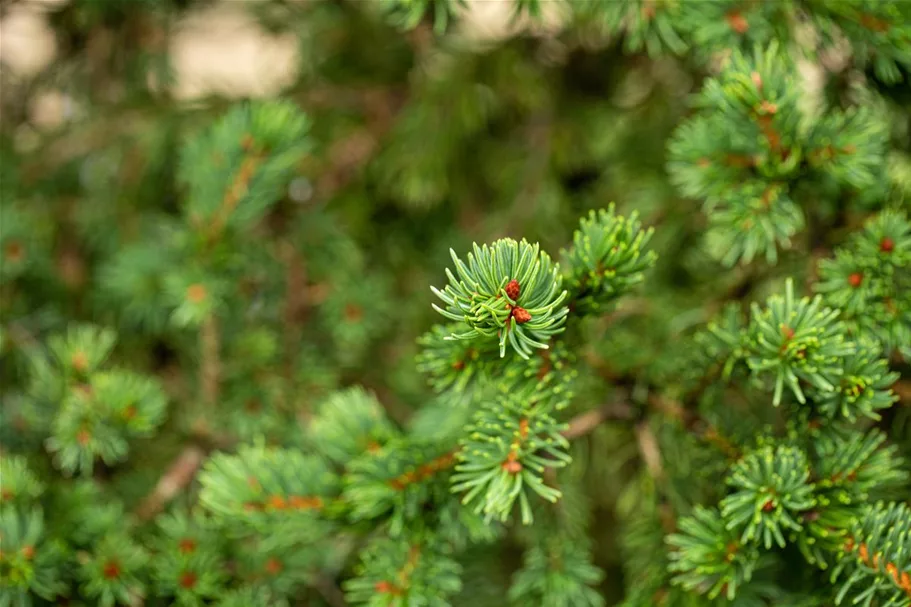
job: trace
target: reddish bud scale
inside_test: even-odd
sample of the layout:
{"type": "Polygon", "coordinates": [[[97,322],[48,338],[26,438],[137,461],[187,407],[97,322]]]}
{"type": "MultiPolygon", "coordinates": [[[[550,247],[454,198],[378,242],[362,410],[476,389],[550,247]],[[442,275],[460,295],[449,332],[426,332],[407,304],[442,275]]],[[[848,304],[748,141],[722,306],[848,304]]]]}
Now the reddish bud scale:
{"type": "Polygon", "coordinates": [[[207,289],[202,285],[197,283],[190,285],[187,289],[186,294],[187,300],[194,304],[198,304],[204,301],[207,296],[207,289]]]}
{"type": "Polygon", "coordinates": [[[863,280],[863,276],[860,272],[855,272],[850,274],[848,278],[848,282],[850,286],[854,288],[858,288],[862,284],[863,280]]]}
{"type": "Polygon", "coordinates": [[[880,246],[880,250],[885,253],[891,253],[894,249],[895,244],[893,238],[886,237],[881,240],[880,246]]]}
{"type": "Polygon", "coordinates": [[[747,32],[749,28],[749,25],[747,21],[739,11],[733,11],[726,16],[726,21],[733,31],[739,34],[743,34],[747,32]]]}
{"type": "Polygon", "coordinates": [[[891,576],[897,585],[900,584],[900,579],[898,570],[897,566],[893,563],[888,563],[885,568],[886,573],[891,576]]]}
{"type": "Polygon", "coordinates": [[[276,575],[282,571],[284,567],[282,562],[276,558],[272,557],[266,562],[265,567],[265,571],[271,575],[276,575]]]}
{"type": "Polygon", "coordinates": [[[777,105],[767,100],[763,100],[760,104],[759,108],[763,113],[772,115],[777,113],[777,105]]]}
{"type": "Polygon", "coordinates": [[[73,355],[71,359],[71,364],[74,369],[78,372],[83,372],[87,370],[88,366],[88,359],[86,354],[81,351],[76,351],[73,355]]]}
{"type": "Polygon", "coordinates": [[[91,434],[87,430],[83,429],[77,433],[76,438],[77,441],[80,445],[85,446],[91,441],[91,434]]]}
{"type": "Polygon", "coordinates": [[[396,596],[401,595],[401,590],[394,584],[390,582],[384,580],[376,583],[374,587],[376,591],[381,594],[388,594],[396,596]]]}
{"type": "Polygon", "coordinates": [[[19,262],[24,256],[24,248],[19,241],[13,240],[7,244],[4,250],[6,258],[11,262],[19,262]]]}
{"type": "Polygon", "coordinates": [[[510,474],[514,475],[519,473],[523,468],[522,464],[515,460],[508,460],[503,463],[501,467],[510,474]]]}
{"type": "Polygon", "coordinates": [[[30,545],[25,545],[21,550],[23,557],[27,560],[32,560],[35,554],[35,550],[34,546],[30,545]]]}
{"type": "Polygon", "coordinates": [[[532,315],[527,311],[523,308],[516,306],[512,311],[512,315],[515,320],[517,324],[524,324],[532,319],[532,315]]]}
{"type": "Polygon", "coordinates": [[[349,322],[359,322],[363,317],[363,309],[359,306],[353,303],[349,303],[345,305],[344,313],[345,319],[349,322]]]}
{"type": "Polygon", "coordinates": [[[108,561],[103,567],[102,574],[106,579],[111,580],[116,579],[121,575],[121,570],[119,564],[115,561],[108,561]]]}
{"type": "Polygon", "coordinates": [[[186,571],[181,574],[179,579],[179,583],[182,588],[187,589],[192,589],[196,584],[198,580],[197,576],[194,572],[190,571],[186,571]]]}
{"type": "Polygon", "coordinates": [[[775,509],[775,504],[773,500],[769,499],[764,504],[762,508],[763,512],[767,512],[766,513],[770,512],[775,509]]]}
{"type": "Polygon", "coordinates": [[[521,289],[520,285],[517,280],[513,279],[508,282],[505,288],[505,292],[508,297],[513,301],[517,301],[521,293],[521,289]]]}
{"type": "Polygon", "coordinates": [[[190,554],[196,551],[196,541],[191,538],[184,538],[179,541],[178,546],[179,551],[184,554],[190,554]]]}
{"type": "Polygon", "coordinates": [[[911,598],[911,574],[906,571],[901,573],[900,581],[898,586],[911,598]]]}

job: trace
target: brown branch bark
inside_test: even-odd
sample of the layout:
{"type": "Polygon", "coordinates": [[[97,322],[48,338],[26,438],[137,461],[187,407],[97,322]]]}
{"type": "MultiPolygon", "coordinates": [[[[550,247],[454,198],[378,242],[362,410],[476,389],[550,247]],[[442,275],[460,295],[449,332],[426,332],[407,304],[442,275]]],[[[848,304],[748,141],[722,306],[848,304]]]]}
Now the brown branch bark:
{"type": "Polygon", "coordinates": [[[145,498],[136,511],[136,515],[140,520],[145,521],[152,519],[169,502],[182,490],[191,483],[204,460],[204,451],[199,447],[192,445],[185,448],[161,478],[152,492],[145,498]]]}
{"type": "Polygon", "coordinates": [[[244,159],[227,191],[217,212],[208,225],[207,236],[212,243],[222,232],[240,201],[247,194],[251,182],[264,158],[256,152],[244,158],[244,159]]]}
{"type": "Polygon", "coordinates": [[[285,297],[283,317],[284,327],[285,373],[286,380],[291,381],[293,375],[301,340],[301,327],[305,323],[309,307],[309,296],[307,267],[303,258],[298,254],[290,241],[286,240],[281,243],[280,256],[285,266],[285,297]]]}
{"type": "Polygon", "coordinates": [[[899,402],[904,405],[911,405],[911,380],[898,380],[892,387],[893,391],[899,398],[899,402]]]}
{"type": "Polygon", "coordinates": [[[657,439],[649,426],[647,421],[643,421],[636,425],[635,431],[639,452],[646,467],[653,479],[660,480],[664,478],[664,473],[660,449],[657,439]]]}
{"type": "Polygon", "coordinates": [[[200,329],[200,390],[202,402],[209,407],[214,407],[218,398],[221,368],[220,357],[220,340],[218,324],[214,316],[210,315],[203,323],[200,329]]]}
{"type": "Polygon", "coordinates": [[[601,424],[607,421],[614,421],[629,420],[635,418],[635,409],[626,402],[612,402],[581,414],[570,420],[568,427],[562,434],[565,438],[572,440],[588,434],[601,424]]]}
{"type": "Polygon", "coordinates": [[[341,590],[339,588],[335,581],[325,576],[319,576],[313,581],[312,585],[322,597],[329,606],[334,607],[347,607],[348,605],[341,590]]]}

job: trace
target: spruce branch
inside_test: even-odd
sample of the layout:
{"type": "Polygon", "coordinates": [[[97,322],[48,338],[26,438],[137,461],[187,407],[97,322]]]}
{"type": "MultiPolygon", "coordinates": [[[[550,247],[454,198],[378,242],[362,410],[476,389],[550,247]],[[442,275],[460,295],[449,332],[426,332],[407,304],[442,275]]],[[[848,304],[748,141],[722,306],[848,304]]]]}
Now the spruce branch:
{"type": "Polygon", "coordinates": [[[187,142],[182,148],[178,177],[189,189],[184,211],[191,226],[202,233],[205,242],[212,246],[226,229],[250,228],[280,197],[280,190],[284,187],[296,165],[310,148],[308,134],[310,126],[309,119],[290,103],[274,102],[261,102],[241,105],[231,110],[216,124],[187,142]]]}
{"type": "Polygon", "coordinates": [[[509,590],[509,598],[516,604],[531,604],[549,606],[562,604],[583,607],[602,607],[606,602],[594,587],[604,578],[604,572],[592,564],[590,542],[558,533],[546,537],[524,552],[522,568],[515,574],[509,590]]]}
{"type": "Polygon", "coordinates": [[[433,308],[447,319],[467,324],[470,330],[452,335],[448,339],[498,341],[501,358],[505,356],[507,344],[522,358],[528,359],[535,349],[547,349],[550,337],[563,331],[568,309],[563,303],[568,293],[561,289],[562,281],[558,267],[544,251],[524,240],[500,239],[491,246],[475,244],[466,264],[451,250],[451,255],[458,277],[447,269],[448,285],[442,290],[432,287],[433,293],[446,304],[445,310],[433,304],[433,308]]]}
{"type": "Polygon", "coordinates": [[[644,250],[653,234],[653,229],[643,229],[637,213],[633,212],[628,218],[615,214],[615,208],[612,203],[607,210],[594,211],[580,221],[580,228],[574,232],[572,248],[563,252],[569,272],[568,283],[573,310],[583,314],[603,313],[610,304],[644,280],[644,272],[654,266],[657,256],[655,252],[644,250]]]}
{"type": "Polygon", "coordinates": [[[207,522],[197,517],[192,518],[179,514],[160,517],[158,522],[159,532],[151,565],[153,579],[160,595],[171,597],[179,604],[200,604],[221,594],[225,580],[226,569],[223,556],[224,542],[218,539],[207,526],[207,522]]]}
{"type": "Polygon", "coordinates": [[[463,587],[460,577],[462,568],[449,554],[445,546],[419,538],[415,541],[385,538],[375,541],[363,551],[362,560],[357,569],[357,576],[345,584],[346,595],[351,602],[372,607],[406,607],[418,601],[428,605],[440,606],[448,604],[449,598],[463,587]]]}
{"type": "Polygon", "coordinates": [[[143,580],[149,557],[148,553],[123,532],[113,531],[104,536],[93,548],[92,552],[79,555],[81,587],[86,596],[92,598],[99,606],[110,607],[117,605],[133,605],[146,596],[147,587],[143,580]]]}
{"type": "Polygon", "coordinates": [[[22,508],[18,506],[4,503],[0,511],[0,531],[3,541],[3,549],[0,555],[0,566],[3,572],[3,579],[0,585],[0,603],[11,605],[31,605],[33,596],[50,601],[58,600],[66,591],[66,582],[61,578],[68,556],[64,544],[49,534],[43,511],[38,507],[22,508]]]}
{"type": "MultiPolygon", "coordinates": [[[[806,223],[804,207],[812,203],[804,193],[821,181],[846,192],[861,193],[884,182],[883,164],[888,137],[884,123],[867,110],[830,110],[821,116],[808,114],[799,103],[801,78],[794,63],[775,40],[746,51],[735,50],[718,76],[709,79],[694,101],[700,112],[680,125],[668,145],[671,178],[683,194],[701,200],[711,222],[706,242],[713,255],[729,266],[762,256],[769,265],[777,263],[780,249],[788,248],[806,223]]],[[[692,13],[700,20],[706,18],[695,6],[692,13]]],[[[760,14],[766,9],[758,6],[753,8],[760,14]]],[[[709,3],[714,9],[724,3],[709,3]]]]}
{"type": "Polygon", "coordinates": [[[728,529],[719,511],[697,506],[692,515],[679,520],[679,532],[668,536],[667,541],[672,548],[669,570],[674,574],[673,583],[713,599],[721,595],[730,600],[736,596],[739,588],[751,580],[759,559],[759,551],[751,545],[741,543],[737,533],[728,529]]]}
{"type": "Polygon", "coordinates": [[[764,309],[754,303],[751,308],[752,314],[746,345],[746,360],[752,372],[759,377],[768,372],[774,375],[774,388],[773,405],[781,404],[784,386],[788,387],[800,403],[806,402],[806,396],[800,384],[802,380],[821,392],[832,392],[843,373],[844,359],[856,352],[856,346],[845,338],[844,324],[838,319],[839,311],[824,306],[821,297],[796,299],[793,290],[793,281],[787,280],[784,295],[771,296],[764,309]]]}
{"type": "Polygon", "coordinates": [[[735,465],[727,479],[727,483],[735,490],[721,502],[721,510],[728,529],[742,529],[741,542],[752,542],[761,538],[765,548],[769,550],[774,540],[781,548],[787,544],[784,535],[788,530],[801,531],[799,517],[802,512],[810,510],[816,503],[813,497],[813,485],[809,482],[810,472],[806,454],[798,449],[781,446],[775,448],[767,447],[749,454],[735,465]]]}
{"type": "Polygon", "coordinates": [[[590,0],[592,1],[571,3],[572,10],[582,19],[595,23],[609,35],[622,35],[623,47],[627,53],[636,53],[644,50],[651,56],[656,56],[663,52],[674,54],[681,54],[687,50],[688,44],[680,27],[683,4],[664,0],[590,0]]]}
{"type": "Polygon", "coordinates": [[[361,388],[350,388],[343,391],[335,392],[320,404],[308,428],[311,442],[318,451],[330,460],[339,465],[346,465],[359,456],[365,453],[375,453],[400,435],[387,418],[384,410],[374,395],[361,388]]]}
{"type": "Polygon", "coordinates": [[[477,514],[482,514],[489,520],[506,521],[512,512],[514,504],[518,501],[523,523],[528,524],[532,522],[532,511],[525,488],[554,503],[561,494],[543,482],[542,475],[547,468],[566,466],[572,459],[565,451],[569,443],[561,433],[566,428],[552,417],[551,413],[560,408],[563,395],[552,388],[540,390],[534,385],[525,384],[497,399],[482,403],[467,429],[467,437],[462,440],[453,481],[453,491],[464,492],[463,503],[472,504],[477,514]]]}
{"type": "Polygon", "coordinates": [[[879,604],[892,607],[897,607],[911,602],[911,511],[906,504],[898,502],[888,503],[880,502],[855,523],[844,545],[840,564],[832,572],[832,581],[842,579],[842,586],[836,598],[838,605],[850,596],[853,603],[868,607],[879,604]]]}
{"type": "Polygon", "coordinates": [[[450,473],[456,462],[456,451],[445,444],[401,438],[373,451],[369,450],[350,462],[346,469],[343,499],[349,506],[349,515],[354,521],[388,519],[390,535],[398,536],[409,529],[409,525],[416,525],[428,508],[434,507],[443,510],[442,506],[450,495],[449,490],[450,473]]]}

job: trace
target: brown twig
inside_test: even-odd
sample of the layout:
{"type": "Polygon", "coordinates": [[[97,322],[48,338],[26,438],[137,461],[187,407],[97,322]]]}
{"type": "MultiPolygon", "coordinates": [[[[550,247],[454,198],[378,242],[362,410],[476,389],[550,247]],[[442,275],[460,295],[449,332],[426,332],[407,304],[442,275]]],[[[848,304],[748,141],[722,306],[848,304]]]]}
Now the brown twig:
{"type": "Polygon", "coordinates": [[[201,400],[207,407],[214,407],[218,400],[221,365],[220,360],[220,341],[218,324],[214,315],[209,315],[203,323],[200,329],[200,382],[201,400]]]}
{"type": "Polygon", "coordinates": [[[664,472],[659,444],[647,421],[642,421],[636,425],[635,431],[639,452],[646,467],[653,479],[660,480],[664,478],[664,472]]]}
{"type": "Polygon", "coordinates": [[[911,405],[911,380],[898,380],[892,387],[893,392],[899,397],[899,402],[905,405],[911,405]]]}
{"type": "Polygon", "coordinates": [[[190,484],[204,460],[204,450],[194,445],[190,445],[183,450],[161,478],[152,492],[145,498],[136,511],[137,516],[141,521],[146,521],[152,518],[184,488],[190,484]]]}
{"type": "Polygon", "coordinates": [[[609,421],[629,420],[635,418],[635,409],[626,402],[612,402],[576,416],[569,422],[568,427],[562,434],[566,439],[573,440],[591,432],[602,423],[609,421]]]}
{"type": "MultiPolygon", "coordinates": [[[[225,195],[219,208],[208,224],[207,233],[210,242],[214,242],[224,229],[234,211],[243,197],[247,195],[251,182],[264,158],[261,154],[254,152],[244,158],[225,195]]],[[[252,138],[243,140],[242,146],[249,148],[253,145],[252,138]]]]}
{"type": "Polygon", "coordinates": [[[316,576],[312,583],[313,588],[320,594],[327,604],[333,607],[347,607],[348,605],[343,594],[335,582],[335,581],[326,576],[316,576]]]}
{"type": "Polygon", "coordinates": [[[283,241],[280,251],[280,255],[285,265],[285,279],[286,287],[284,313],[285,355],[285,370],[286,378],[290,380],[293,374],[297,351],[299,350],[301,326],[304,322],[309,308],[309,296],[307,268],[302,256],[298,255],[290,241],[283,241]]]}

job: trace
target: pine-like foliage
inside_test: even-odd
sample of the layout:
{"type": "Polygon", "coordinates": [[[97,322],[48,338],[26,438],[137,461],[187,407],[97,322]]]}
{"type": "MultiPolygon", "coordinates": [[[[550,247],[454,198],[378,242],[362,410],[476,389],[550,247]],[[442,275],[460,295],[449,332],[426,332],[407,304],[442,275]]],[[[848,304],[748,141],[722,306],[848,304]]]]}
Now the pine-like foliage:
{"type": "Polygon", "coordinates": [[[0,607],[84,606],[281,607],[832,607],[911,607],[911,3],[868,0],[514,0],[504,3],[434,0],[220,3],[201,0],[71,0],[37,8],[15,3],[1,13],[42,19],[56,37],[54,63],[29,76],[3,57],[0,136],[0,607]],[[195,20],[218,23],[221,10],[295,49],[282,92],[246,100],[219,94],[184,101],[178,53],[195,20]]]}

